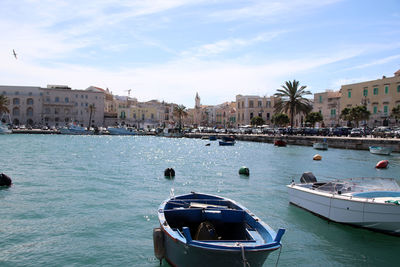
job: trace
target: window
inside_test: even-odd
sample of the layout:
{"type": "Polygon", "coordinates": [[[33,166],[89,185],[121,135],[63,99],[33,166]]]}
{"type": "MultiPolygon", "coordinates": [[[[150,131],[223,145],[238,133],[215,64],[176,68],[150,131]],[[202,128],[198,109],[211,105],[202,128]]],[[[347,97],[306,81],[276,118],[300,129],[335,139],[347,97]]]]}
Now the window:
{"type": "Polygon", "coordinates": [[[388,107],[386,104],[384,107],[384,113],[387,114],[388,112],[388,107]]]}
{"type": "Polygon", "coordinates": [[[331,117],[335,117],[336,115],[336,109],[331,109],[331,117]]]}
{"type": "Polygon", "coordinates": [[[376,95],[378,95],[378,89],[376,86],[373,90],[373,94],[376,95]]]}
{"type": "Polygon", "coordinates": [[[368,89],[364,89],[363,92],[363,96],[366,96],[364,97],[368,96],[368,89]]]}
{"type": "Polygon", "coordinates": [[[14,107],[12,112],[13,116],[19,116],[20,112],[18,107],[14,107]]]}
{"type": "Polygon", "coordinates": [[[151,117],[151,119],[154,119],[154,114],[152,112],[151,117]]]}
{"type": "Polygon", "coordinates": [[[69,98],[67,97],[65,97],[65,103],[69,103],[69,98]]]}
{"type": "Polygon", "coordinates": [[[253,108],[254,104],[252,100],[250,100],[249,103],[249,107],[252,108],[253,108]]]}
{"type": "Polygon", "coordinates": [[[322,95],[320,95],[319,98],[319,103],[322,103],[322,95]]]}
{"type": "Polygon", "coordinates": [[[14,98],[13,101],[14,106],[15,105],[19,105],[20,103],[20,102],[19,98],[14,98]]]}
{"type": "Polygon", "coordinates": [[[45,114],[50,114],[50,108],[45,108],[45,114]]]}
{"type": "Polygon", "coordinates": [[[17,91],[16,90],[15,95],[19,95],[19,91],[17,91]]]}
{"type": "Polygon", "coordinates": [[[50,97],[46,97],[46,102],[50,102],[50,97]]]}
{"type": "Polygon", "coordinates": [[[240,102],[236,103],[238,104],[238,109],[240,109],[240,102]]]}
{"type": "Polygon", "coordinates": [[[262,101],[258,101],[258,107],[262,107],[262,101]]]}
{"type": "Polygon", "coordinates": [[[254,115],[253,116],[253,112],[251,112],[250,115],[250,121],[252,119],[254,115]]]}
{"type": "Polygon", "coordinates": [[[55,114],[59,114],[60,112],[59,108],[55,108],[55,114]]]}
{"type": "Polygon", "coordinates": [[[400,85],[398,85],[397,88],[397,92],[400,93],[400,85]]]}
{"type": "Polygon", "coordinates": [[[271,119],[270,118],[270,113],[267,113],[267,120],[271,119]]]}
{"type": "Polygon", "coordinates": [[[271,102],[269,101],[266,102],[266,107],[269,108],[271,107],[271,102]]]}
{"type": "Polygon", "coordinates": [[[55,97],[55,102],[59,102],[59,97],[55,97]]]}
{"type": "Polygon", "coordinates": [[[78,94],[74,95],[77,97],[75,98],[78,98],[78,94]]]}
{"type": "Polygon", "coordinates": [[[88,95],[85,95],[85,98],[88,99],[88,95]]]}
{"type": "Polygon", "coordinates": [[[136,113],[134,113],[133,116],[134,119],[136,119],[136,113]]]}
{"type": "Polygon", "coordinates": [[[34,102],[32,98],[28,98],[27,101],[27,105],[33,105],[34,102]]]}
{"type": "Polygon", "coordinates": [[[84,97],[84,95],[81,95],[82,100],[84,97]]]}
{"type": "Polygon", "coordinates": [[[33,115],[33,109],[34,108],[30,107],[28,108],[26,113],[28,117],[32,117],[33,115]]]}
{"type": "Polygon", "coordinates": [[[27,95],[32,96],[32,92],[28,92],[30,93],[27,95]]]}
{"type": "Polygon", "coordinates": [[[70,111],[69,109],[64,109],[64,113],[65,115],[69,115],[70,111]]]}
{"type": "Polygon", "coordinates": [[[376,114],[377,112],[377,106],[374,106],[373,109],[373,114],[376,114]]]}
{"type": "Polygon", "coordinates": [[[348,93],[348,98],[351,98],[351,90],[349,90],[348,93]]]}
{"type": "Polygon", "coordinates": [[[258,117],[262,117],[262,112],[259,112],[258,115],[258,117]]]}
{"type": "Polygon", "coordinates": [[[389,87],[387,84],[385,87],[385,94],[388,94],[389,92],[389,87]]]}
{"type": "Polygon", "coordinates": [[[145,118],[145,114],[142,114],[142,120],[146,119],[145,118]]]}

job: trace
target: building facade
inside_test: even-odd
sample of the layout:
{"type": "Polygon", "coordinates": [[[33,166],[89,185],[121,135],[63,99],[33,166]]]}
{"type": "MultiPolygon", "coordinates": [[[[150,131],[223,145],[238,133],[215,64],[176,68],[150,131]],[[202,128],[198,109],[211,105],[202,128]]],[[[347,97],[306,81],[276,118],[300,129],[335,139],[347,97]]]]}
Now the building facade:
{"type": "Polygon", "coordinates": [[[251,118],[258,116],[264,119],[265,124],[272,124],[271,120],[274,113],[274,105],[278,98],[272,97],[268,97],[264,96],[264,97],[249,95],[245,96],[241,95],[236,95],[236,126],[242,126],[251,124],[251,118]]]}
{"type": "Polygon", "coordinates": [[[371,113],[370,119],[367,123],[370,127],[391,125],[395,123],[395,121],[391,114],[392,109],[400,104],[400,70],[395,73],[393,77],[386,77],[384,76],[380,79],[352,84],[342,85],[340,90],[341,94],[340,105],[341,109],[347,108],[351,108],[356,106],[365,105],[371,113]]]}
{"type": "Polygon", "coordinates": [[[325,90],[327,91],[320,93],[314,94],[314,99],[313,112],[320,112],[323,117],[323,124],[317,125],[323,127],[334,127],[341,124],[340,117],[340,102],[341,96],[340,91],[325,90]]]}

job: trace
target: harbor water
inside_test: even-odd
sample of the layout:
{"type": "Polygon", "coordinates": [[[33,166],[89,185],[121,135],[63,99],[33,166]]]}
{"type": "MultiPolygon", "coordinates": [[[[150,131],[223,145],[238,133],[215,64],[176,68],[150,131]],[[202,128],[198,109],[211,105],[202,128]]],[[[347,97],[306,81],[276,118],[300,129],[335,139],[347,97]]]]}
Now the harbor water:
{"type": "MultiPolygon", "coordinates": [[[[160,266],[153,252],[152,229],[158,226],[157,209],[161,202],[169,197],[171,193],[178,195],[193,191],[220,195],[235,200],[245,206],[275,230],[286,228],[278,266],[397,266],[400,258],[400,238],[327,221],[289,203],[286,187],[294,178],[297,182],[303,172],[310,171],[320,180],[355,177],[391,177],[400,180],[400,154],[395,153],[390,156],[373,155],[366,151],[331,149],[327,151],[317,151],[310,147],[299,146],[275,147],[271,144],[238,141],[235,146],[219,146],[218,142],[198,139],[172,139],[148,136],[85,136],[12,134],[0,136],[0,171],[13,178],[13,187],[0,189],[0,266],[160,266]],[[389,169],[379,170],[374,168],[376,163],[383,159],[389,159],[389,169]],[[175,168],[176,174],[175,179],[165,179],[164,170],[169,167],[175,168]],[[250,168],[250,176],[240,176],[237,171],[243,166],[250,168]],[[312,161],[313,155],[319,153],[322,157],[322,161],[312,161]]],[[[275,266],[280,251],[276,251],[267,259],[265,266],[275,266]]]]}

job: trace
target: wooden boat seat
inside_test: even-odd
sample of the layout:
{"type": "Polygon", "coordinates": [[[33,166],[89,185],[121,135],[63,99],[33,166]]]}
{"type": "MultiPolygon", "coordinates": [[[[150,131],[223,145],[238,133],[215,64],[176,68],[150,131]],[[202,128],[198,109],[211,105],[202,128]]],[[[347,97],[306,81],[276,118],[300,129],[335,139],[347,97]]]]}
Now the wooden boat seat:
{"type": "Polygon", "coordinates": [[[240,223],[244,221],[245,212],[242,210],[236,210],[228,209],[218,210],[195,208],[187,208],[185,209],[176,209],[164,210],[164,214],[168,223],[171,225],[174,225],[179,222],[180,224],[185,222],[190,223],[200,223],[204,221],[215,221],[227,223],[240,223]]]}

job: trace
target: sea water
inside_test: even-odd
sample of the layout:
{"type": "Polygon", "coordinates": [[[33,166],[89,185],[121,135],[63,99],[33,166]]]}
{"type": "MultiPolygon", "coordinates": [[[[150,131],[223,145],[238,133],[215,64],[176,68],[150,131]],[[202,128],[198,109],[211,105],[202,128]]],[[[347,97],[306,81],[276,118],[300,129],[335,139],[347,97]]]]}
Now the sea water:
{"type": "MultiPolygon", "coordinates": [[[[279,266],[396,266],[400,258],[400,238],[327,221],[299,208],[289,204],[286,186],[293,179],[297,181],[303,172],[312,171],[319,180],[354,177],[390,177],[400,179],[400,153],[389,156],[372,155],[367,151],[346,150],[330,148],[326,151],[317,151],[305,146],[275,147],[271,144],[238,141],[235,146],[219,146],[218,142],[198,139],[174,139],[146,136],[78,136],[56,135],[0,135],[0,171],[13,178],[13,187],[0,189],[0,266],[160,266],[153,252],[152,229],[158,226],[157,210],[161,202],[172,195],[186,194],[192,191],[215,194],[233,199],[245,206],[275,230],[287,228],[282,240],[283,247],[279,259],[279,266]],[[375,164],[382,159],[389,159],[389,169],[379,170],[374,168],[375,164]],[[174,168],[177,176],[173,179],[166,179],[163,174],[167,167],[174,168]],[[247,166],[250,170],[250,177],[238,175],[240,166],[247,166]],[[317,153],[322,154],[322,161],[313,161],[312,157],[317,153]]],[[[275,265],[280,251],[274,251],[264,265],[275,265]]]]}

